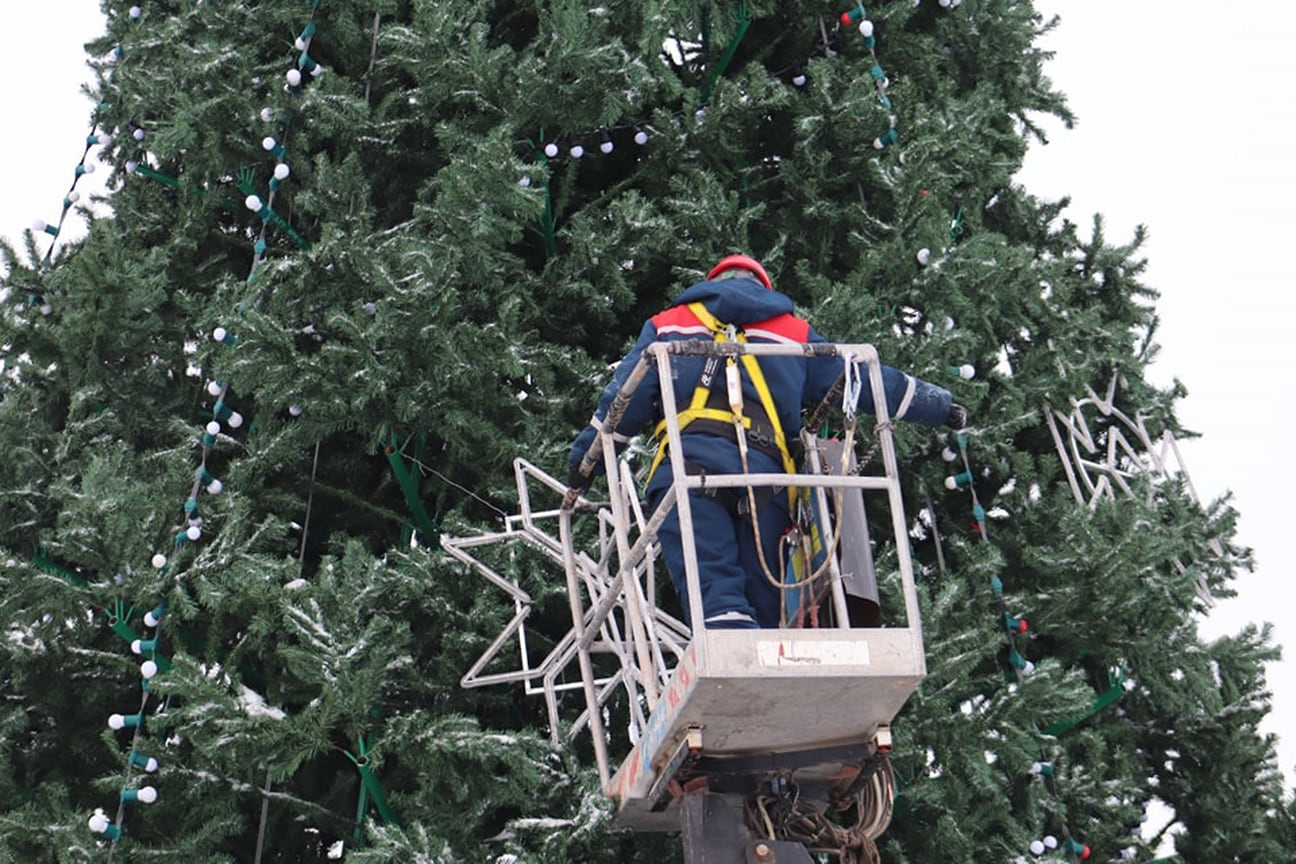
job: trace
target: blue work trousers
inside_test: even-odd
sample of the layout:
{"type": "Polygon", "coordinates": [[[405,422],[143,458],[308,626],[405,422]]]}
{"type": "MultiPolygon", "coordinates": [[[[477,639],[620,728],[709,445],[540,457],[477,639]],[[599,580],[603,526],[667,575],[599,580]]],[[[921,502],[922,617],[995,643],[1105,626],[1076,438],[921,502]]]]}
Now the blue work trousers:
{"type": "MultiPolygon", "coordinates": [[[[708,629],[741,629],[778,627],[780,623],[781,591],[769,581],[759,558],[751,517],[734,506],[734,496],[746,497],[746,489],[720,490],[718,498],[695,490],[689,495],[704,615],[708,629]]],[[[758,508],[760,537],[768,570],[774,579],[781,581],[784,570],[779,552],[780,540],[790,525],[786,490],[758,490],[757,495],[768,499],[758,508]]],[[[659,530],[658,539],[673,583],[684,610],[685,622],[691,624],[678,508],[674,508],[659,530]]]]}

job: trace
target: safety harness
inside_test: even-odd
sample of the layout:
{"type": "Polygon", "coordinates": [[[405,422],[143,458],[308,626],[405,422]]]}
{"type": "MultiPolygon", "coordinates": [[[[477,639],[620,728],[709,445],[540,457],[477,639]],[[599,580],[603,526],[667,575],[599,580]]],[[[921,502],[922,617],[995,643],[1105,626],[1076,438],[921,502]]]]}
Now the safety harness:
{"type": "MultiPolygon", "coordinates": [[[[749,444],[780,460],[786,474],[797,474],[797,459],[791,454],[770,390],[755,355],[741,354],[741,364],[758,396],[762,415],[750,416],[744,409],[741,374],[735,356],[726,358],[726,387],[713,387],[720,363],[719,355],[708,356],[687,408],[678,412],[679,430],[736,437],[747,470],[746,452],[749,444]]],[[[807,592],[810,586],[829,570],[829,559],[834,556],[841,537],[841,524],[835,522],[827,538],[811,514],[811,503],[807,490],[787,487],[789,509],[795,513],[804,509],[803,529],[783,536],[798,547],[793,574],[783,579],[785,565],[780,554],[776,577],[764,555],[755,510],[776,491],[767,489],[763,495],[748,486],[745,495],[738,489],[729,504],[735,515],[750,514],[762,568],[767,579],[784,594],[780,618],[787,620],[787,592],[807,592]]],[[[847,428],[841,473],[847,471],[846,454],[853,452],[856,404],[860,395],[859,380],[845,374],[840,389],[835,386],[824,403],[840,395],[847,428]]],[[[693,302],[684,307],[712,334],[715,343],[735,342],[746,345],[747,339],[741,328],[720,322],[702,302],[693,302]]],[[[653,429],[659,443],[647,477],[651,478],[665,458],[668,445],[665,418],[653,429]]],[[[842,512],[841,489],[837,489],[834,512],[842,512]]],[[[811,626],[817,626],[817,606],[810,605],[811,626]]],[[[798,603],[798,617],[805,613],[805,603],[798,603]]],[[[685,462],[686,472],[694,473],[692,464],[685,462]]],[[[702,493],[715,495],[719,490],[702,493]]]]}
{"type": "MultiPolygon", "coordinates": [[[[741,358],[742,366],[758,395],[764,416],[754,418],[742,410],[741,385],[734,356],[726,358],[726,376],[729,386],[723,389],[712,387],[719,365],[719,355],[709,356],[692,395],[689,406],[678,413],[678,422],[681,433],[693,425],[694,430],[726,434],[741,424],[744,434],[752,434],[758,443],[770,441],[786,473],[796,473],[796,463],[790,452],[769,387],[755,356],[745,353],[741,358]]],[[[687,309],[711,332],[716,343],[735,342],[746,345],[746,336],[740,328],[720,322],[702,302],[689,303],[687,309]]],[[[651,478],[665,457],[668,444],[665,418],[656,425],[654,432],[659,442],[648,476],[651,478]]]]}

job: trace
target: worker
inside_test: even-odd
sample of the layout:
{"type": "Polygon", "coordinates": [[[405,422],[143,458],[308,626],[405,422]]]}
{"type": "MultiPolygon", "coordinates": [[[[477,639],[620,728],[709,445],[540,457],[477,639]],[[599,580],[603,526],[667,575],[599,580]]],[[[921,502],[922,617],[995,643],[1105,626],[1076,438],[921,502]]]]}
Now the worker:
{"type": "MultiPolygon", "coordinates": [[[[794,473],[797,468],[790,451],[798,440],[801,410],[817,406],[840,377],[843,361],[834,356],[748,356],[736,364],[742,373],[717,371],[718,360],[680,354],[671,359],[686,471],[690,474],[794,473]],[[745,448],[740,448],[737,427],[727,393],[726,374],[741,375],[745,448]]],[[[713,489],[691,491],[690,505],[706,628],[740,629],[780,626],[781,541],[791,524],[789,495],[773,488],[713,489]]],[[[668,308],[648,320],[601,396],[589,426],[579,433],[570,449],[568,486],[585,491],[593,478],[580,473],[580,463],[594,441],[614,396],[638,363],[646,346],[656,341],[729,339],[757,344],[826,342],[806,321],[794,315],[792,300],[774,289],[765,268],[753,258],[739,254],[720,259],[704,280],[684,290],[668,308]]],[[[963,428],[967,410],[952,402],[949,391],[883,365],[882,372],[888,413],[892,418],[927,425],[963,428]]],[[[659,444],[645,494],[654,510],[673,481],[659,396],[660,378],[652,372],[642,379],[613,434],[619,448],[653,423],[659,444]]],[[[674,507],[657,536],[687,622],[690,618],[678,510],[674,507]]],[[[873,404],[866,374],[859,405],[868,410],[873,404]]]]}

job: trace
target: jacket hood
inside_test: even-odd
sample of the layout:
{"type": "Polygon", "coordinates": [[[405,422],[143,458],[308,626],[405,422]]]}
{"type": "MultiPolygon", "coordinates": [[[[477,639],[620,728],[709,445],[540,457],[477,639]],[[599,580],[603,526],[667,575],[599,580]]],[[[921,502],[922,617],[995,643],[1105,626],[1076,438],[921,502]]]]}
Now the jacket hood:
{"type": "Polygon", "coordinates": [[[742,325],[765,320],[780,314],[793,312],[793,303],[787,296],[769,289],[754,279],[740,277],[699,282],[684,290],[674,301],[675,306],[685,305],[695,302],[701,302],[722,322],[737,325],[742,325]]]}

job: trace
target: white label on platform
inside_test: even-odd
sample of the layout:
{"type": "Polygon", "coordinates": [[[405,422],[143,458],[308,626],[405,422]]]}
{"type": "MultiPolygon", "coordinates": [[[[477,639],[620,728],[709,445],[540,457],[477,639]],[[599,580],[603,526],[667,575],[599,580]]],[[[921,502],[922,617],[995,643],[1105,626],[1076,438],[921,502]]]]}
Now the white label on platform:
{"type": "Polygon", "coordinates": [[[812,641],[793,639],[764,640],[757,642],[757,657],[760,665],[781,667],[798,666],[807,667],[830,666],[849,666],[868,665],[870,661],[868,643],[863,640],[812,641]]]}

